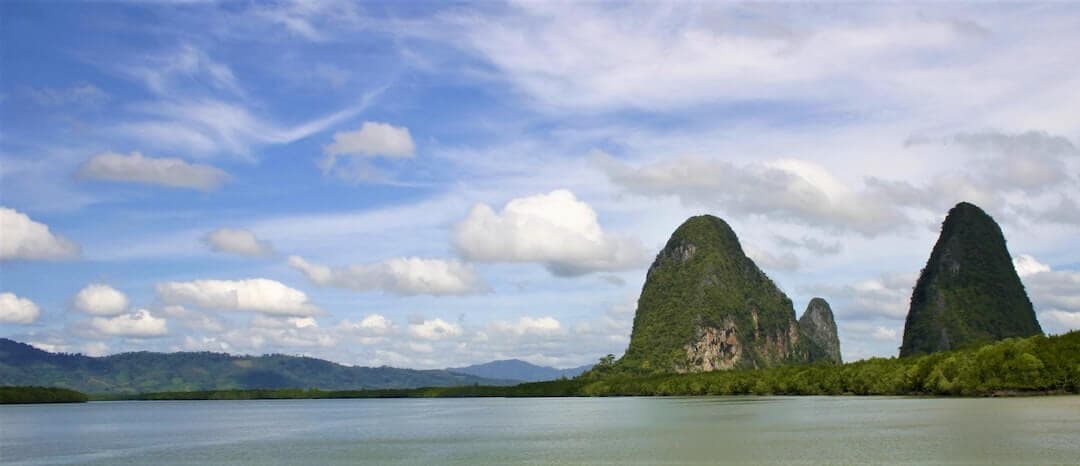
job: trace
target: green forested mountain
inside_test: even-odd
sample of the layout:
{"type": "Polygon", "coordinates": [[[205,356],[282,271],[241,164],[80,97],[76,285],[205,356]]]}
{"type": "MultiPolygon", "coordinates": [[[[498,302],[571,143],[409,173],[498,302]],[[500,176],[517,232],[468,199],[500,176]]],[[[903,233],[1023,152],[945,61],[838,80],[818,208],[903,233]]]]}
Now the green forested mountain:
{"type": "Polygon", "coordinates": [[[900,353],[901,357],[946,350],[1008,338],[1043,334],[1031,303],[1017,274],[1000,228],[990,216],[973,204],[962,202],[951,209],[943,223],[940,236],[916,284],[911,300],[900,353]]]}
{"type": "Polygon", "coordinates": [[[415,370],[384,367],[351,367],[313,358],[282,355],[242,356],[205,352],[188,352],[168,353],[136,352],[100,357],[51,353],[8,339],[0,339],[0,385],[28,385],[62,387],[89,393],[131,393],[177,391],[299,387],[337,390],[346,389],[371,389],[482,384],[501,385],[514,382],[453,373],[442,370],[415,370]]]}
{"type": "Polygon", "coordinates": [[[809,361],[810,353],[800,335],[791,300],[745,255],[735,234],[725,221],[714,216],[704,215],[690,218],[677,228],[648,271],[635,316],[630,344],[623,358],[614,365],[620,370],[637,373],[710,371],[720,369],[769,367],[787,363],[809,361]]]}

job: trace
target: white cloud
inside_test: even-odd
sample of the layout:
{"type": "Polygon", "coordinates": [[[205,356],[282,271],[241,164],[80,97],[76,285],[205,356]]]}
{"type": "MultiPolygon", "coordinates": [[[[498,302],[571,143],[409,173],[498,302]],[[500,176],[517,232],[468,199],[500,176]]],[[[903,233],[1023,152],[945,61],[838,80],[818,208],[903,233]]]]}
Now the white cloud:
{"type": "Polygon", "coordinates": [[[12,293],[8,292],[4,292],[0,294],[0,323],[31,324],[37,319],[40,314],[40,309],[35,303],[28,299],[19,297],[12,293]]]}
{"type": "Polygon", "coordinates": [[[210,309],[252,311],[275,315],[306,316],[321,314],[321,310],[309,302],[307,295],[303,292],[289,287],[277,281],[263,278],[240,280],[199,280],[184,282],[163,282],[156,285],[157,294],[162,301],[169,304],[191,305],[210,309]]]}
{"type": "Polygon", "coordinates": [[[840,325],[841,329],[848,339],[856,341],[870,339],[868,340],[894,343],[900,343],[900,333],[897,329],[874,323],[866,322],[845,322],[840,325]]]}
{"type": "Polygon", "coordinates": [[[275,329],[295,329],[318,328],[318,322],[312,317],[288,317],[266,316],[260,314],[255,316],[251,321],[251,326],[256,328],[275,329]]]}
{"type": "Polygon", "coordinates": [[[80,253],[80,247],[73,242],[61,236],[52,234],[47,225],[34,221],[24,214],[10,208],[0,207],[0,229],[3,233],[0,237],[0,260],[21,259],[33,260],[38,259],[59,259],[77,257],[80,253]]]}
{"type": "Polygon", "coordinates": [[[155,317],[148,310],[141,309],[129,314],[124,314],[113,317],[96,317],[91,320],[91,327],[105,335],[139,338],[160,337],[168,334],[166,319],[155,317]]]}
{"type": "Polygon", "coordinates": [[[371,180],[382,177],[377,169],[357,159],[360,158],[409,158],[414,156],[415,145],[408,128],[394,126],[389,124],[369,121],[362,124],[361,128],[355,131],[336,132],[333,137],[333,142],[324,148],[325,158],[318,163],[325,174],[334,173],[346,179],[371,180]],[[350,157],[348,166],[339,166],[339,159],[343,156],[350,157]]]}
{"type": "Polygon", "coordinates": [[[227,326],[227,322],[220,318],[207,313],[189,309],[179,305],[169,305],[161,308],[158,313],[163,316],[170,319],[174,322],[178,322],[185,327],[196,331],[214,333],[219,333],[225,330],[227,326]]]}
{"type": "Polygon", "coordinates": [[[1067,270],[1054,270],[1031,255],[1022,254],[1014,258],[1014,265],[1023,282],[1045,330],[1054,333],[1080,329],[1080,272],[1067,270]]]}
{"type": "Polygon", "coordinates": [[[341,288],[359,291],[381,290],[390,293],[401,295],[461,295],[479,293],[488,289],[472,267],[457,261],[448,261],[436,259],[408,258],[396,258],[369,265],[354,265],[343,268],[334,268],[309,262],[298,256],[291,256],[288,261],[289,265],[305,274],[312,282],[320,286],[341,288]]]}
{"type": "Polygon", "coordinates": [[[718,159],[687,157],[635,167],[629,166],[603,153],[594,155],[594,160],[616,185],[631,193],[648,196],[675,196],[685,205],[712,208],[731,214],[758,216],[777,221],[788,222],[838,231],[851,230],[870,237],[894,231],[911,223],[895,206],[866,190],[856,192],[822,167],[807,161],[787,159],[773,161],[769,163],[740,166],[718,159]]]}
{"type": "Polygon", "coordinates": [[[887,328],[882,326],[876,326],[871,334],[872,338],[884,341],[888,341],[893,342],[898,341],[898,332],[894,329],[887,328]]]}
{"type": "MultiPolygon", "coordinates": [[[[997,131],[986,131],[975,133],[960,133],[941,138],[911,137],[903,145],[912,151],[927,150],[926,156],[947,156],[957,158],[965,162],[960,169],[937,174],[924,184],[868,178],[866,183],[878,194],[899,204],[938,210],[963,199],[991,209],[1011,201],[1006,194],[1022,194],[1011,200],[1018,206],[1015,210],[1041,220],[1054,221],[1043,217],[1047,214],[1035,212],[1028,206],[1034,197],[1048,191],[1056,191],[1074,181],[1066,160],[1080,154],[1079,150],[1066,138],[1040,131],[1016,133],[997,131]],[[958,147],[959,151],[941,152],[940,148],[958,147]]],[[[1071,200],[1063,195],[1060,208],[1067,208],[1071,200]]]]}
{"type": "Polygon", "coordinates": [[[282,126],[254,115],[249,109],[241,105],[211,98],[194,98],[181,101],[163,101],[133,106],[134,110],[146,117],[139,120],[119,124],[115,129],[120,135],[133,138],[150,147],[175,151],[179,150],[195,155],[233,154],[250,158],[253,146],[265,144],[286,144],[322,131],[360,113],[379,92],[373,92],[363,97],[359,103],[323,117],[292,126],[282,126]]]}
{"type": "Polygon", "coordinates": [[[1013,264],[1018,275],[1022,278],[1044,272],[1048,272],[1052,269],[1047,265],[1042,263],[1030,255],[1023,254],[1013,258],[1013,264]]]}
{"type": "Polygon", "coordinates": [[[1040,320],[1045,327],[1050,331],[1064,332],[1072,330],[1080,329],[1080,311],[1075,312],[1071,312],[1059,310],[1044,311],[1039,313],[1040,320]]]}
{"type": "Polygon", "coordinates": [[[514,199],[507,203],[500,213],[485,204],[479,204],[473,207],[466,218],[456,225],[455,244],[460,253],[469,260],[485,262],[541,262],[553,273],[562,276],[574,276],[596,271],[622,270],[640,266],[648,260],[647,254],[639,242],[604,232],[598,221],[596,212],[587,203],[578,200],[571,191],[557,190],[549,193],[514,199]]]}
{"type": "Polygon", "coordinates": [[[768,270],[795,271],[801,267],[801,263],[798,257],[791,252],[775,253],[749,245],[744,246],[746,255],[752,259],[759,267],[768,270]]]}
{"type": "Polygon", "coordinates": [[[397,127],[386,123],[372,122],[368,121],[363,123],[359,130],[348,132],[336,132],[333,136],[334,142],[328,145],[324,150],[327,155],[334,156],[346,155],[355,156],[400,158],[413,156],[415,151],[415,145],[408,129],[404,127],[397,127]]]}
{"type": "Polygon", "coordinates": [[[891,273],[875,278],[860,281],[852,285],[820,285],[807,288],[812,294],[829,297],[830,301],[836,300],[841,305],[833,307],[838,317],[846,319],[863,319],[882,318],[902,320],[906,318],[909,308],[911,294],[917,278],[916,274],[902,273],[891,273]]]}
{"type": "Polygon", "coordinates": [[[129,301],[125,294],[106,284],[89,284],[78,292],[73,299],[73,304],[76,309],[89,314],[100,316],[111,316],[123,313],[128,307],[129,301]]]}
{"type": "Polygon", "coordinates": [[[212,251],[222,252],[254,257],[273,255],[274,251],[270,242],[259,240],[252,231],[242,229],[220,228],[209,233],[203,237],[203,241],[212,251]]]}
{"type": "Polygon", "coordinates": [[[393,323],[385,317],[379,314],[369,314],[357,322],[352,322],[344,319],[338,326],[341,330],[381,336],[390,333],[394,327],[393,323]]]}
{"type": "Polygon", "coordinates": [[[977,168],[977,175],[982,177],[986,183],[997,189],[1015,189],[1036,194],[1069,181],[1071,177],[1063,158],[1080,155],[1080,151],[1066,138],[1037,131],[1029,131],[1022,133],[984,132],[978,133],[964,133],[954,136],[952,140],[963,146],[971,153],[983,156],[979,161],[977,168]]]}
{"type": "Polygon", "coordinates": [[[435,341],[462,335],[464,330],[461,325],[454,323],[449,323],[438,318],[429,320],[425,320],[419,323],[411,323],[408,328],[408,333],[411,337],[435,341]]]}
{"type": "Polygon", "coordinates": [[[932,51],[948,56],[969,52],[980,37],[953,22],[901,14],[863,14],[838,20],[833,9],[805,9],[733,4],[693,4],[678,8],[660,4],[631,2],[614,6],[584,3],[551,5],[541,2],[516,3],[494,15],[455,16],[451,24],[463,38],[448,38],[491,64],[512,85],[538,105],[554,109],[599,111],[625,109],[670,110],[723,100],[784,99],[815,89],[820,99],[837,100],[840,106],[855,94],[883,95],[890,86],[907,95],[923,89],[889,72],[914,80],[919,69],[935,64],[918,53],[932,51]]]}
{"type": "Polygon", "coordinates": [[[180,159],[147,157],[138,152],[133,152],[129,155],[106,152],[94,156],[79,167],[78,175],[84,178],[121,182],[130,182],[177,188],[210,191],[217,189],[231,177],[225,172],[212,166],[188,163],[180,159]]]}
{"type": "Polygon", "coordinates": [[[544,336],[561,335],[565,333],[565,330],[557,319],[549,316],[541,317],[537,318],[528,316],[524,316],[515,321],[511,322],[501,321],[496,321],[491,325],[491,329],[495,331],[510,334],[518,337],[527,335],[538,336],[544,336]]]}

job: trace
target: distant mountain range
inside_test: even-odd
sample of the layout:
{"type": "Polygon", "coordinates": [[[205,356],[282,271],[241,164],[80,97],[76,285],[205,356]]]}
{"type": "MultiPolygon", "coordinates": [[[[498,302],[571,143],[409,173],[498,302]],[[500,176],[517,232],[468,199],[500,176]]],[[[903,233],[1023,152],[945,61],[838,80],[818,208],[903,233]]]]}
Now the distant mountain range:
{"type": "Polygon", "coordinates": [[[447,371],[462,374],[466,374],[479,377],[530,382],[553,380],[561,378],[572,378],[577,376],[591,368],[592,364],[573,368],[561,369],[536,365],[517,359],[495,361],[463,367],[453,368],[448,368],[447,371]]]}
{"type": "Polygon", "coordinates": [[[91,357],[79,354],[52,353],[9,339],[0,338],[0,385],[31,385],[63,387],[96,394],[265,388],[315,388],[331,390],[399,388],[413,388],[429,386],[486,385],[511,385],[525,379],[499,379],[442,370],[417,370],[386,367],[368,367],[346,366],[315,358],[281,355],[243,356],[206,352],[182,352],[172,353],[132,352],[100,357],[91,357]]]}

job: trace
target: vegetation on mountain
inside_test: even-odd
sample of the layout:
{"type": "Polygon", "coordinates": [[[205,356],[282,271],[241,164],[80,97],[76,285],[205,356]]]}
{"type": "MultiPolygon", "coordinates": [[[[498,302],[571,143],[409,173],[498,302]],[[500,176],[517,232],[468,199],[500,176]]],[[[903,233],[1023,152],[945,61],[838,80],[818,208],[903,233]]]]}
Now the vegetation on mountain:
{"type": "Polygon", "coordinates": [[[1023,337],[1043,334],[1031,303],[1016,272],[1001,229],[991,217],[975,205],[964,202],[951,209],[943,223],[940,236],[917,282],[912,295],[900,353],[902,357],[948,350],[1013,337],[1023,337]]]}
{"type": "Polygon", "coordinates": [[[26,386],[0,386],[0,404],[27,404],[50,403],[79,403],[88,401],[87,395],[77,391],[62,388],[52,387],[26,386]]]}
{"type": "Polygon", "coordinates": [[[490,379],[440,370],[415,370],[386,367],[362,367],[346,366],[314,358],[282,355],[238,356],[221,353],[199,352],[159,353],[149,352],[134,352],[101,357],[91,357],[79,354],[50,353],[25,344],[0,338],[0,385],[34,385],[63,387],[89,393],[126,393],[304,387],[332,390],[343,389],[372,389],[483,384],[502,385],[515,383],[511,381],[490,379]]]}
{"type": "Polygon", "coordinates": [[[903,358],[876,358],[840,365],[817,364],[811,365],[791,365],[758,370],[741,370],[686,374],[667,374],[648,377],[630,377],[619,374],[609,377],[597,374],[581,388],[580,394],[587,396],[706,395],[738,395],[743,394],[766,395],[893,395],[990,396],[1004,394],[1080,393],[1080,330],[1063,335],[1047,337],[1012,338],[978,347],[903,358]]]}
{"type": "Polygon", "coordinates": [[[809,351],[800,341],[792,302],[745,254],[734,232],[722,219],[709,215],[690,217],[676,229],[649,269],[638,303],[629,348],[613,369],[629,374],[647,374],[669,372],[690,372],[737,368],[761,368],[809,360],[809,351]]]}

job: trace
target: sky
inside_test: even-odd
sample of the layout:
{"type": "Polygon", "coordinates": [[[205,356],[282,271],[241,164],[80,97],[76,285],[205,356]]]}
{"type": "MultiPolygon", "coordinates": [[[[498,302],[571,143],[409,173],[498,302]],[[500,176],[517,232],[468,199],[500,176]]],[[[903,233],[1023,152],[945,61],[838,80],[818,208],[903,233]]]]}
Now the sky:
{"type": "Polygon", "coordinates": [[[972,201],[998,220],[1044,331],[1058,334],[1080,326],[1080,4],[773,4],[510,2],[355,2],[295,0],[273,2],[0,2],[0,335],[48,350],[101,355],[140,350],[303,354],[352,365],[442,368],[512,358],[559,367],[579,366],[625,350],[645,271],[672,231],[688,216],[713,213],[732,225],[748,254],[791,298],[797,315],[815,295],[829,300],[836,315],[844,360],[896,355],[912,288],[950,206],[972,201]]]}

